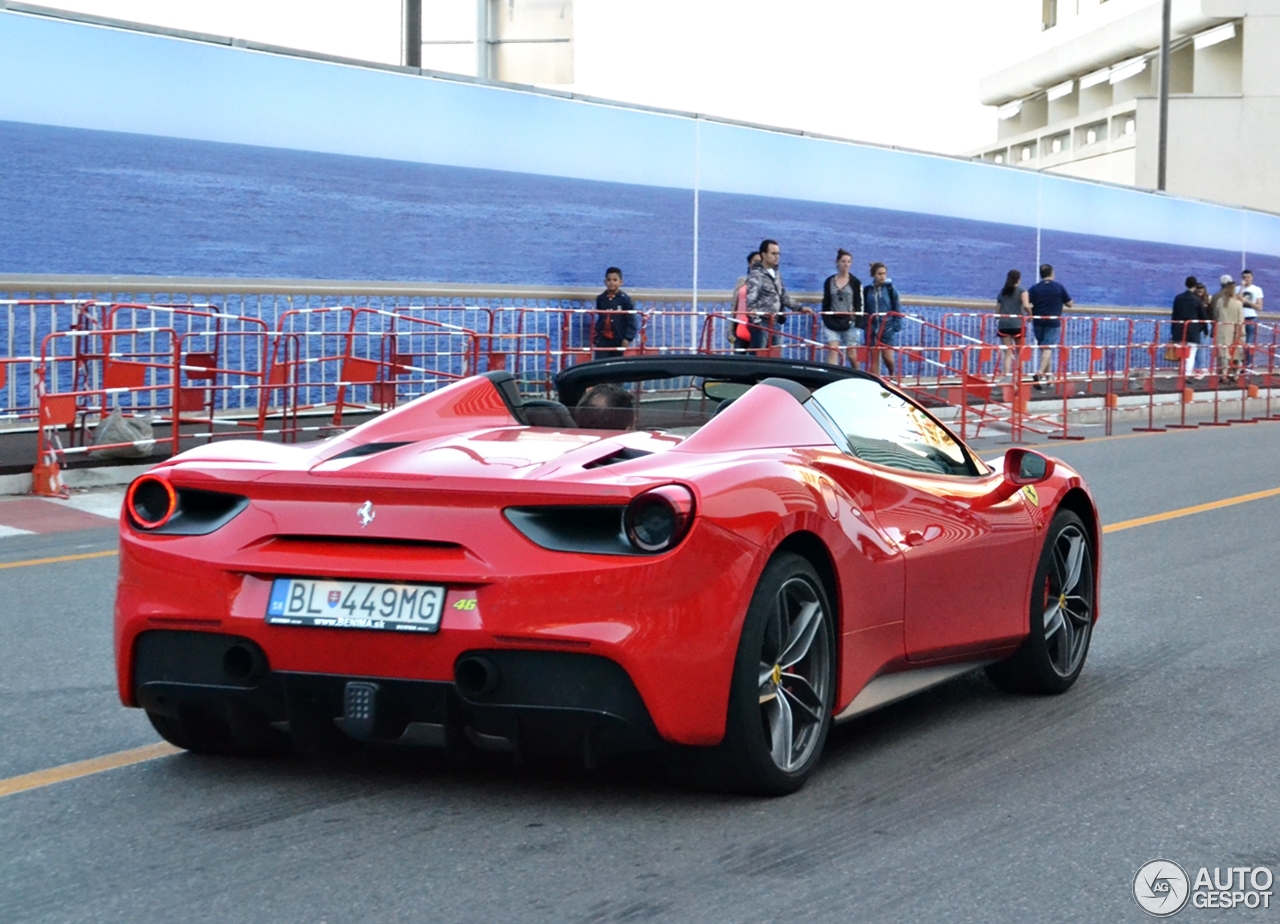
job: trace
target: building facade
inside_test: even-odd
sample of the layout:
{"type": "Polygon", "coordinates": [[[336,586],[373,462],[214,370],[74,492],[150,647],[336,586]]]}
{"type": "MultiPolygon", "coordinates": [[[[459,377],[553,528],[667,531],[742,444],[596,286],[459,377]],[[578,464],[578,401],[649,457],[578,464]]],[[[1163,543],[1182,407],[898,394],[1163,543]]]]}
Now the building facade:
{"type": "MultiPolygon", "coordinates": [[[[1162,6],[1161,0],[1042,0],[1042,32],[1028,39],[1028,57],[981,80],[980,101],[997,108],[997,141],[971,153],[977,159],[1145,188],[1156,187],[1157,163],[1159,60],[1162,6]]],[[[1280,128],[1280,0],[1173,0],[1167,190],[1177,194],[1280,212],[1280,167],[1274,151],[1280,128]]]]}

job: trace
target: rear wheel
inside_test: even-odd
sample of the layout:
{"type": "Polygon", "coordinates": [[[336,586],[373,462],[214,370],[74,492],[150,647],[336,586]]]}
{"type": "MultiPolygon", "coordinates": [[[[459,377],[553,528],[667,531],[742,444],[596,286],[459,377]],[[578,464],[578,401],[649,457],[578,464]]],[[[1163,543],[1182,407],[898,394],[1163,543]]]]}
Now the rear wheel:
{"type": "Polygon", "coordinates": [[[712,753],[713,786],[766,795],[783,795],[802,788],[818,761],[830,727],[834,692],[834,627],[830,608],[821,580],[810,563],[798,555],[783,552],[767,565],[750,603],[737,654],[730,694],[725,739],[712,753]]]}
{"type": "Polygon", "coordinates": [[[1072,511],[1060,510],[1051,523],[1034,579],[1030,611],[1030,633],[1019,649],[1011,658],[987,668],[988,677],[998,686],[1009,691],[1058,695],[1070,688],[1080,673],[1087,656],[1094,616],[1095,586],[1092,544],[1083,522],[1072,511]]]}

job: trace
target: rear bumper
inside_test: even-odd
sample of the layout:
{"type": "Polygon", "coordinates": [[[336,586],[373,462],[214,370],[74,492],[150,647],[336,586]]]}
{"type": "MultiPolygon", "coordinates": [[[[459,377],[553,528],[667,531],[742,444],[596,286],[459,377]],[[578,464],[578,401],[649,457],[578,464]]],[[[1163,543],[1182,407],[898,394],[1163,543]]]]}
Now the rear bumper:
{"type": "Polygon", "coordinates": [[[643,701],[624,668],[604,657],[576,652],[484,650],[466,652],[457,660],[464,670],[481,663],[489,673],[485,683],[417,680],[273,670],[263,649],[249,638],[210,632],[155,629],[137,636],[134,699],[147,711],[174,717],[195,711],[234,733],[270,726],[299,736],[308,729],[339,730],[358,740],[443,748],[461,736],[483,749],[571,753],[649,750],[662,743],[643,701]],[[348,690],[355,683],[368,698],[355,716],[348,690]]]}
{"type": "MultiPolygon", "coordinates": [[[[115,645],[119,694],[126,705],[143,705],[138,641],[151,632],[186,631],[244,638],[262,650],[273,674],[370,678],[453,686],[455,666],[467,652],[494,651],[533,656],[595,656],[621,668],[663,740],[686,745],[714,745],[723,737],[730,682],[743,615],[763,559],[762,551],[718,525],[700,522],[675,552],[654,558],[557,553],[533,546],[500,518],[472,531],[492,540],[483,555],[451,549],[352,542],[312,543],[285,553],[262,550],[281,541],[261,538],[252,507],[225,528],[208,536],[148,536],[122,529],[115,616],[115,645]],[[286,575],[444,585],[447,593],[438,633],[413,633],[272,625],[265,621],[273,577],[286,575]]],[[[475,722],[487,725],[492,714],[568,708],[562,702],[473,703],[475,722]]]]}

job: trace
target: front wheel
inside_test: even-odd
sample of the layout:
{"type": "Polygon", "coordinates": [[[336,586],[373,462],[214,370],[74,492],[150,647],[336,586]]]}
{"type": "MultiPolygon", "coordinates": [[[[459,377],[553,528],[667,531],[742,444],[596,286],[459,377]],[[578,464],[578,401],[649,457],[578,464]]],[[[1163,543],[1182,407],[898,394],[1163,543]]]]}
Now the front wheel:
{"type": "Polygon", "coordinates": [[[1063,693],[1072,686],[1083,667],[1090,643],[1095,601],[1095,578],[1092,544],[1083,522],[1072,511],[1060,510],[1052,520],[1034,578],[1030,608],[1030,632],[1019,650],[1007,660],[990,666],[986,673],[996,685],[1008,691],[1047,694],[1063,693]]]}
{"type": "Polygon", "coordinates": [[[724,741],[711,752],[715,787],[765,795],[784,795],[801,789],[818,761],[831,724],[835,682],[833,617],[821,579],[807,559],[785,552],[775,557],[765,568],[748,609],[735,662],[724,741]]]}

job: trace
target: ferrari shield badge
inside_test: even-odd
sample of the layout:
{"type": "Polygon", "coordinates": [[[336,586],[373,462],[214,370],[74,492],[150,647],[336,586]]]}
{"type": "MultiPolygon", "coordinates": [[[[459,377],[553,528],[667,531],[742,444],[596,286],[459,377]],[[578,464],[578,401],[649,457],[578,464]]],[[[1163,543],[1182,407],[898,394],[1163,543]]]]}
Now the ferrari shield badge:
{"type": "Polygon", "coordinates": [[[367,500],[358,508],[357,512],[362,528],[369,526],[374,521],[376,514],[372,502],[367,500]]]}
{"type": "Polygon", "coordinates": [[[1033,485],[1025,485],[1022,490],[1025,497],[1033,506],[1039,506],[1038,493],[1033,485]]]}

